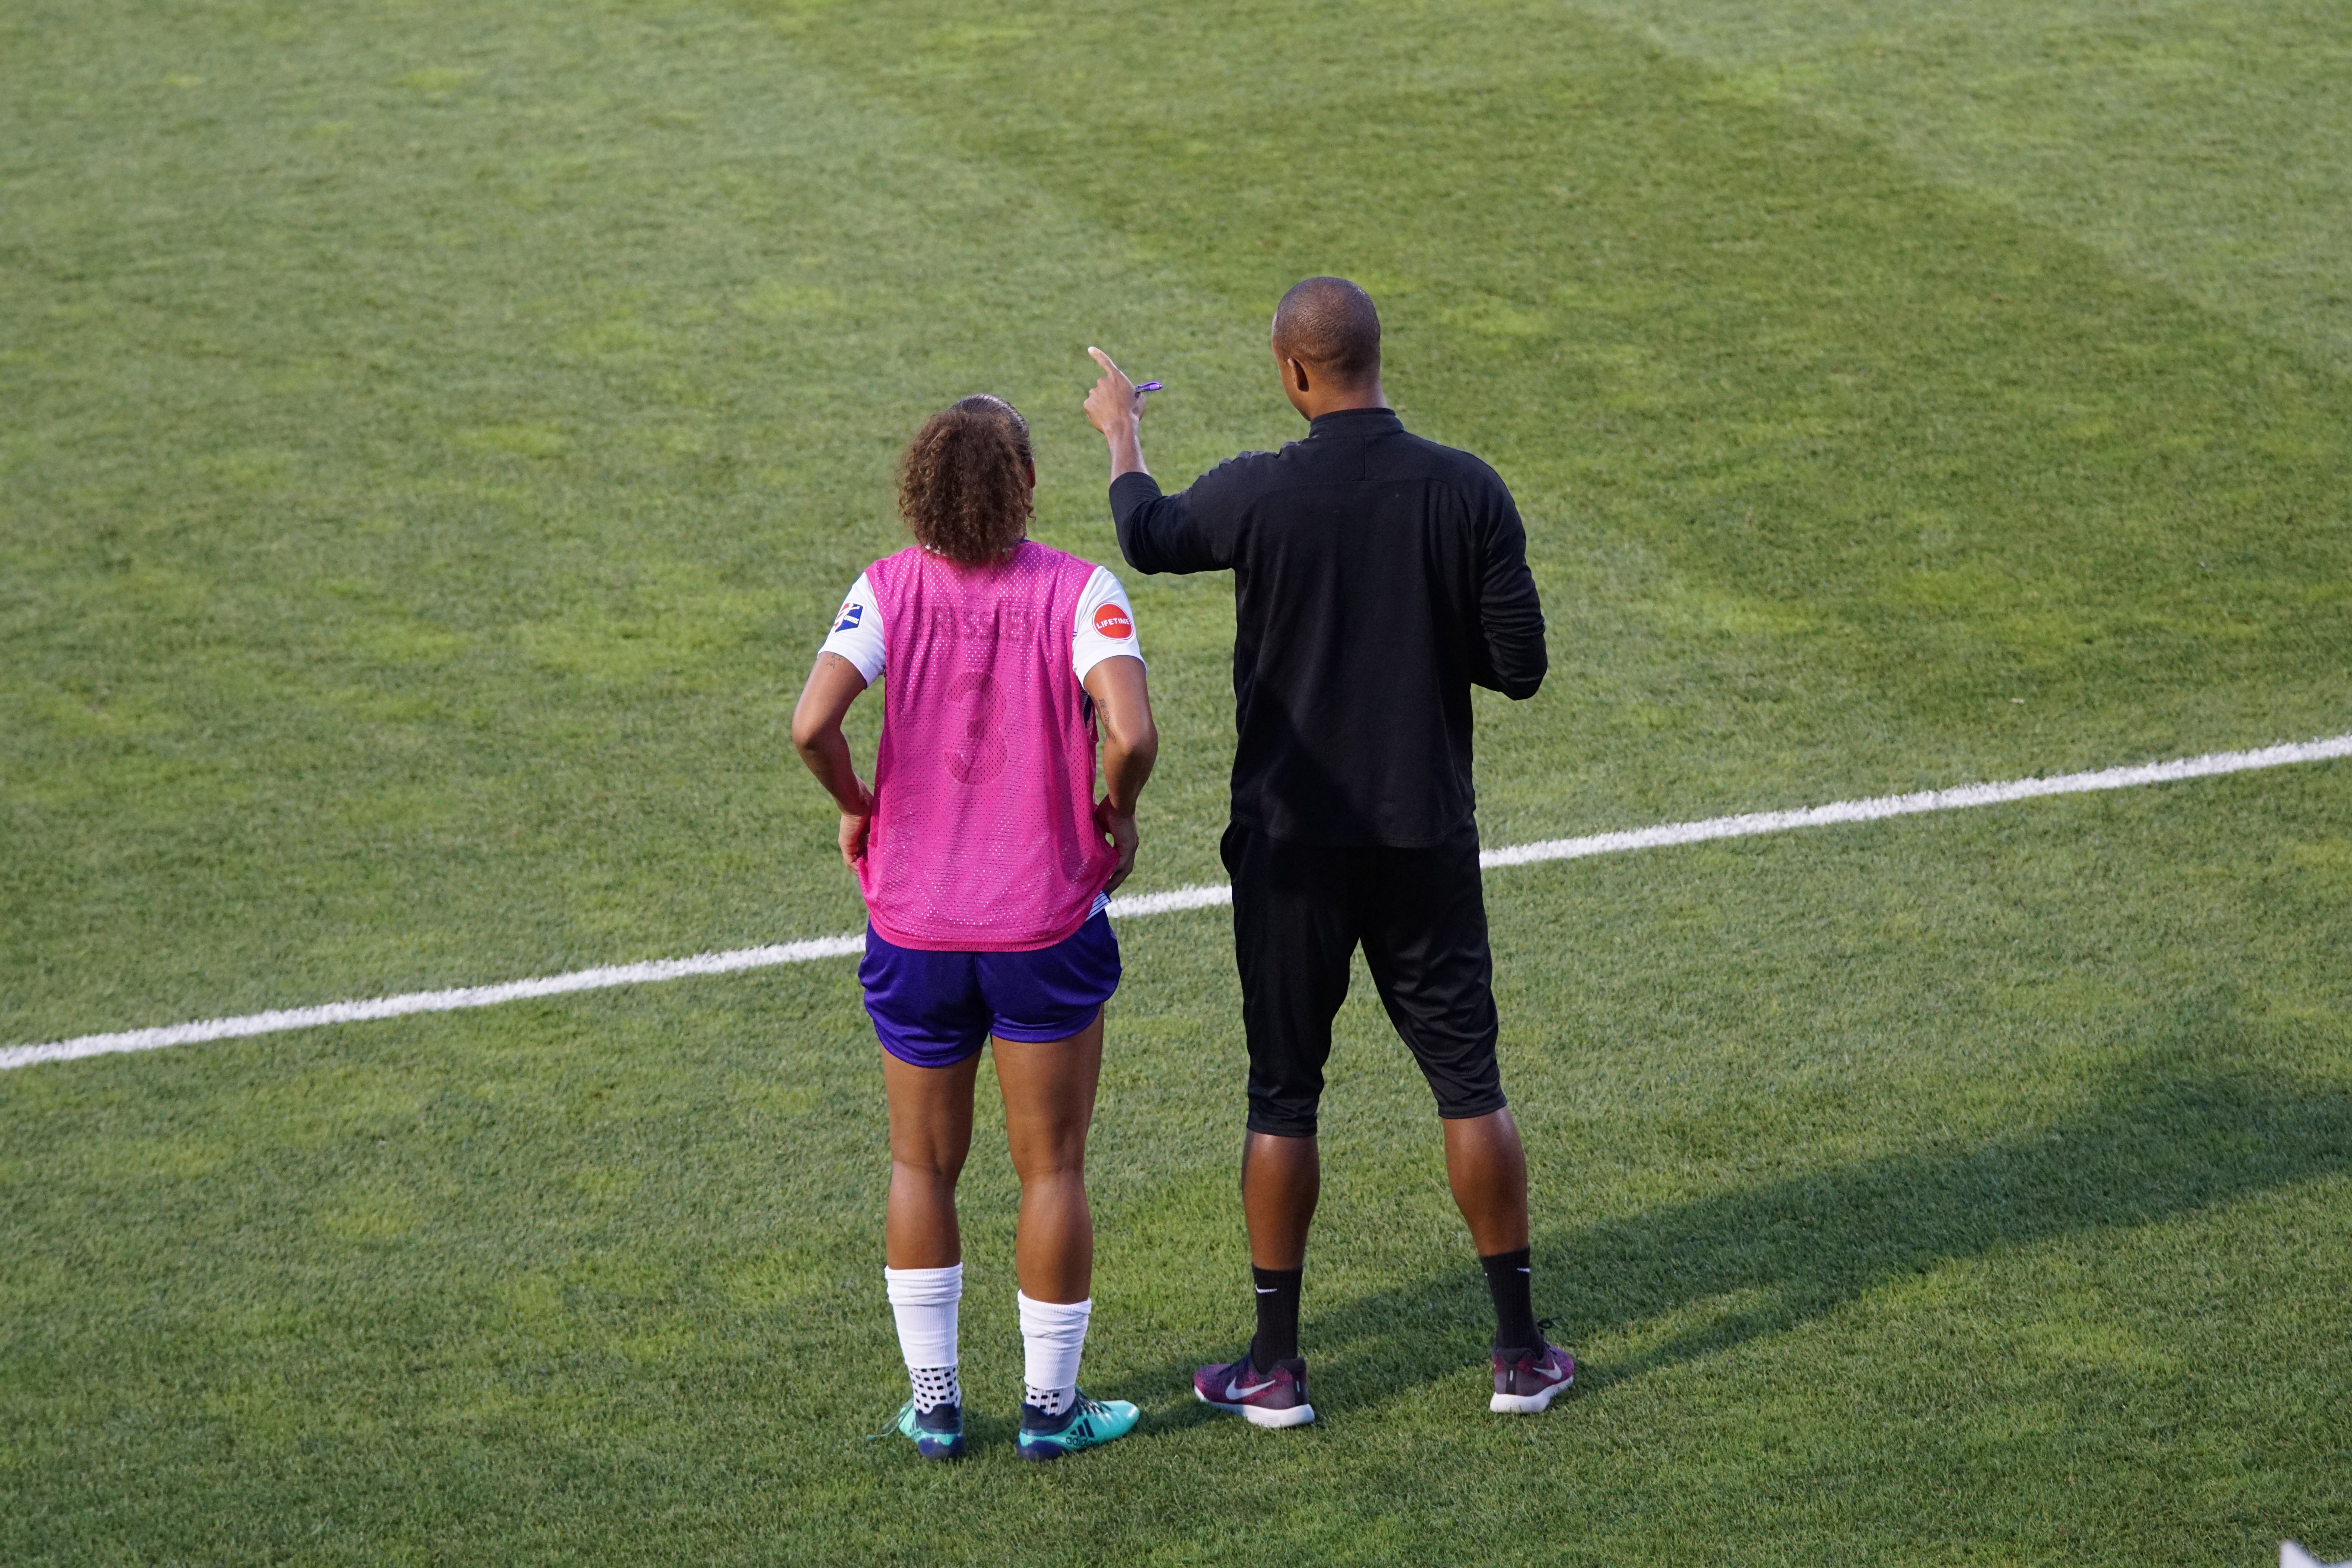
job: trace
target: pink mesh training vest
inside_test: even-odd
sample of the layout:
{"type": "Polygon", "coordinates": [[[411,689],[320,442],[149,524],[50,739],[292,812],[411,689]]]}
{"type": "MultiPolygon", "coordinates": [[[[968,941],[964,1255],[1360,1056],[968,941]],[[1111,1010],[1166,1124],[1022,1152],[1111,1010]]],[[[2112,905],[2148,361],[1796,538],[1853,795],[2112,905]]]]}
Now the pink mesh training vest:
{"type": "Polygon", "coordinates": [[[1083,560],[1026,541],[1001,565],[961,567],[911,546],[867,569],[885,635],[885,710],[875,776],[876,807],[859,880],[875,931],[898,946],[931,950],[1024,951],[1048,946],[1076,932],[1108,879],[1116,856],[1094,828],[1096,734],[1090,706],[1073,670],[1072,644],[1076,605],[1095,567],[1083,560]]]}

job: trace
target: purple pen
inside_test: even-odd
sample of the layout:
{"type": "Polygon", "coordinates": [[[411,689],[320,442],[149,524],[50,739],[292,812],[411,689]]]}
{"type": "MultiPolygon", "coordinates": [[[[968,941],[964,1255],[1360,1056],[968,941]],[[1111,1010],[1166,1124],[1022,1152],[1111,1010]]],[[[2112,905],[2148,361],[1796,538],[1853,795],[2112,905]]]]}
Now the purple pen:
{"type": "Polygon", "coordinates": [[[1138,393],[1146,393],[1161,389],[1164,384],[1156,380],[1136,385],[1133,389],[1138,393]]]}

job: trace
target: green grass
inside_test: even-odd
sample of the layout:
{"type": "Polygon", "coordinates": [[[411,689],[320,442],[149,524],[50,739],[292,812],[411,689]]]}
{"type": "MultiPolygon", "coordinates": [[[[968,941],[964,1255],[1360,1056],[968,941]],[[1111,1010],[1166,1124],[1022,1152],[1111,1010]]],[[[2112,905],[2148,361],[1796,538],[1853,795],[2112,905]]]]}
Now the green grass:
{"type": "MultiPolygon", "coordinates": [[[[863,562],[894,546],[889,467],[922,412],[982,385],[1020,403],[1040,435],[1042,537],[1110,560],[1084,345],[1164,380],[1146,442],[1167,479],[1297,432],[1262,363],[1265,314],[1297,275],[1347,271],[1382,300],[1394,395],[1415,427],[1489,458],[1518,493],[1554,627],[1554,678],[1535,702],[1480,706],[1482,826],[1491,843],[2235,746],[2352,729],[2352,113],[2343,14],[2277,4],[1517,5],[158,5],[24,0],[0,30],[0,1043],[850,930],[859,912],[783,724],[827,611],[863,562]]],[[[1538,1423],[1483,1413],[1483,1288],[1444,1193],[1426,1094],[1370,1004],[1350,1003],[1327,1110],[1328,1187],[1306,1303],[1321,1423],[1286,1437],[1202,1418],[1183,1375],[1242,1342],[1237,1002],[1216,912],[1130,923],[1093,1164],[1102,1239],[1087,1384],[1146,1406],[1138,1438],[1040,1475],[1013,1462],[1012,1180],[990,1131],[966,1181],[977,1458],[944,1472],[865,1440],[900,1394],[877,1273],[883,1135],[873,1044],[844,963],[0,1074],[0,1536],[10,1562],[2261,1562],[2284,1535],[2352,1555],[2352,772],[2336,765],[1497,874],[1491,883],[1512,1089],[1538,1185],[1538,1303],[1589,1366],[1577,1396],[1538,1423]]],[[[1146,808],[1145,889],[1211,879],[1230,744],[1227,584],[1129,574],[1169,744],[1146,808]]]]}

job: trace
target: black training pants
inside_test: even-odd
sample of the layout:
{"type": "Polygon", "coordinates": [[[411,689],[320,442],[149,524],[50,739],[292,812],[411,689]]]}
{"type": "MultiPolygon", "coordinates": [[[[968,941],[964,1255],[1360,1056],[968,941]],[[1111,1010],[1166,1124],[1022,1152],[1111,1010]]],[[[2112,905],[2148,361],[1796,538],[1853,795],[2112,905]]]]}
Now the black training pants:
{"type": "Polygon", "coordinates": [[[1234,932],[1250,1062],[1248,1128],[1282,1136],[1314,1136],[1334,1017],[1349,992],[1352,954],[1360,942],[1387,1014],[1427,1078],[1442,1117],[1457,1120],[1488,1114],[1505,1106],[1496,1053],[1497,1021],[1475,826],[1433,847],[1334,847],[1286,842],[1235,823],[1223,837],[1221,852],[1234,886],[1234,932]]]}

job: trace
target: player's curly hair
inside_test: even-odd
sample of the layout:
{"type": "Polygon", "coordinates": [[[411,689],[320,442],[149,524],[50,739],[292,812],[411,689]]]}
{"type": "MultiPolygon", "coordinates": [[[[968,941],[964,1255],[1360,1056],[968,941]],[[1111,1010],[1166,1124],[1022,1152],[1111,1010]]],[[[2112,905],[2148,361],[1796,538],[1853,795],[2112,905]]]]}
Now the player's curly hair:
{"type": "Polygon", "coordinates": [[[1011,404],[989,395],[973,395],[930,416],[910,442],[902,461],[898,507],[917,542],[935,553],[963,565],[997,561],[1023,542],[1033,510],[1033,456],[1028,426],[1011,404]]]}

